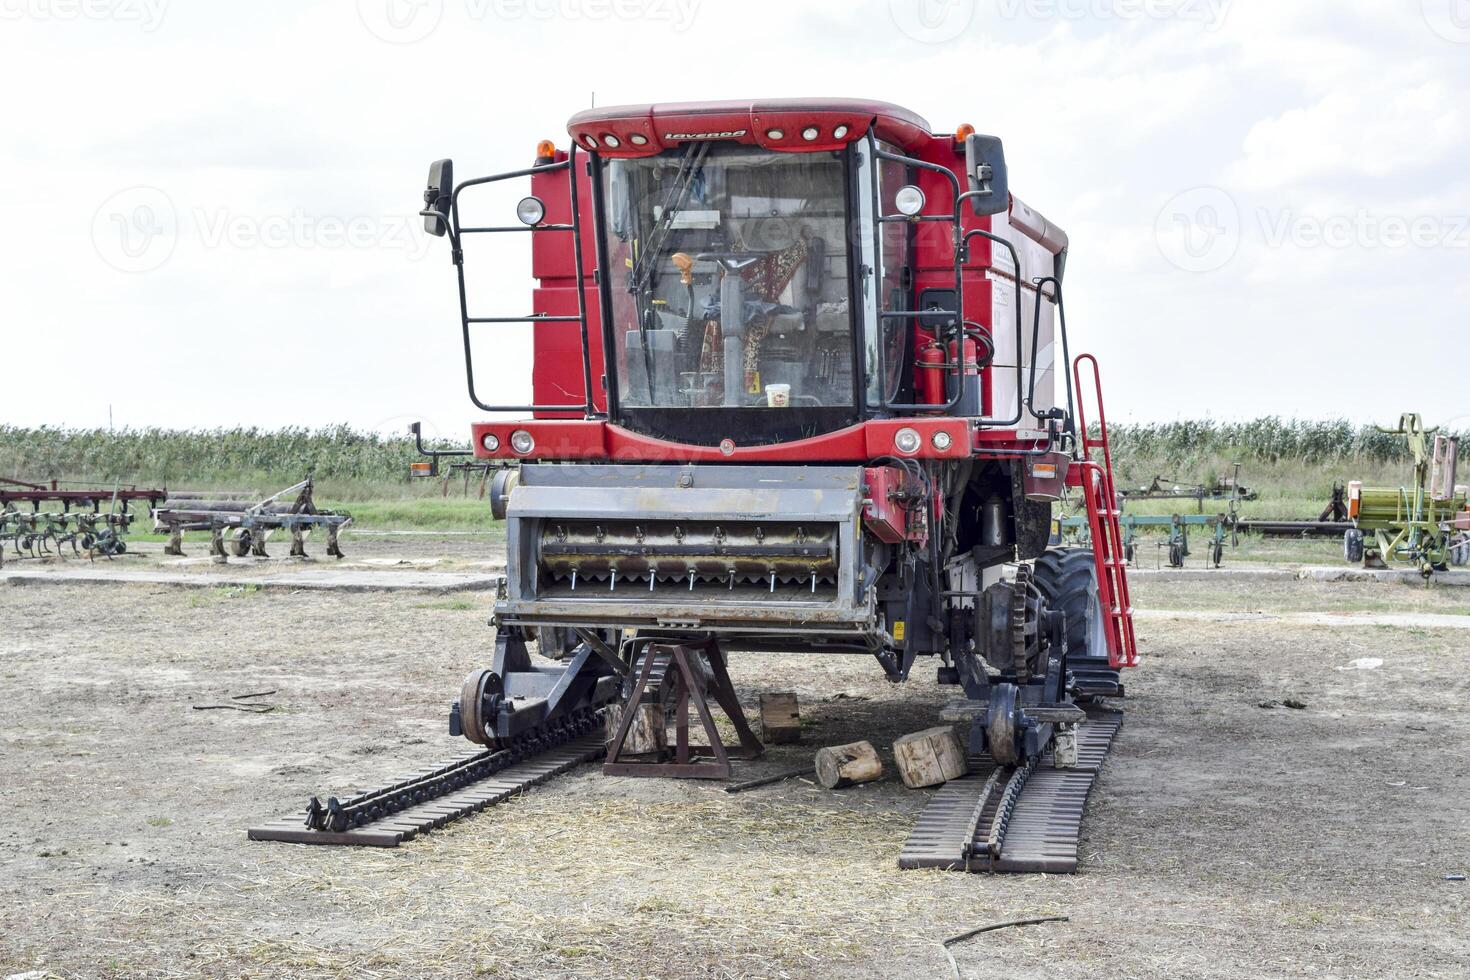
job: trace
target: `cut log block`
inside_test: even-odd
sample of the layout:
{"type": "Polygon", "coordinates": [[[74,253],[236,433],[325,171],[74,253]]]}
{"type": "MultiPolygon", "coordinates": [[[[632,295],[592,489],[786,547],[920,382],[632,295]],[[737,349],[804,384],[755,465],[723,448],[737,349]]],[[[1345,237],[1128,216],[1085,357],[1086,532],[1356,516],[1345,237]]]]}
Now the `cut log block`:
{"type": "MultiPolygon", "coordinates": [[[[624,744],[623,753],[637,755],[659,753],[667,748],[667,731],[664,709],[661,704],[645,702],[639,706],[638,715],[630,728],[624,744]]],[[[621,723],[623,708],[622,704],[613,704],[608,708],[606,737],[610,740],[615,736],[621,723]]]]}
{"type": "Polygon", "coordinates": [[[774,744],[786,744],[799,742],[801,731],[798,698],[793,692],[774,692],[760,695],[760,711],[762,734],[766,742],[774,744]]]}
{"type": "Polygon", "coordinates": [[[942,726],[903,736],[894,742],[893,749],[899,774],[907,787],[916,789],[940,785],[964,775],[967,770],[966,755],[952,727],[942,726]]]}
{"type": "Polygon", "coordinates": [[[842,788],[879,779],[883,773],[882,762],[873,746],[867,740],[845,745],[821,748],[815,755],[815,769],[818,782],[828,789],[842,788]]]}

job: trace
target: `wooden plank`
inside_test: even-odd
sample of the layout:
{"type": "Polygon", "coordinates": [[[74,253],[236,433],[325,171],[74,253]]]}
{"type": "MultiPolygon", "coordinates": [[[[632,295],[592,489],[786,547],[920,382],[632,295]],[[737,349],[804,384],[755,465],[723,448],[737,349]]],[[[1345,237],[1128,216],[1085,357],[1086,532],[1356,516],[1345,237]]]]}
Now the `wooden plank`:
{"type": "Polygon", "coordinates": [[[793,692],[771,692],[761,694],[759,698],[762,736],[765,741],[772,744],[789,744],[799,742],[801,735],[801,726],[798,696],[793,692]]]}

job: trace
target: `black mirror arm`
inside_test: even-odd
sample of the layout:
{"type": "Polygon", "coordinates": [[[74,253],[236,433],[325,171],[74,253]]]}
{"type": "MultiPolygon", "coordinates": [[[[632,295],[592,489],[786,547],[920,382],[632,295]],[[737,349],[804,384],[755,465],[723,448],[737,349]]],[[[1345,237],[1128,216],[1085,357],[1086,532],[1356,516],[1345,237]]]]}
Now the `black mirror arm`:
{"type": "Polygon", "coordinates": [[[413,436],[416,450],[420,456],[436,460],[443,457],[456,457],[473,456],[475,452],[471,449],[451,450],[430,450],[425,448],[422,441],[421,422],[415,421],[409,425],[409,432],[413,436]]]}

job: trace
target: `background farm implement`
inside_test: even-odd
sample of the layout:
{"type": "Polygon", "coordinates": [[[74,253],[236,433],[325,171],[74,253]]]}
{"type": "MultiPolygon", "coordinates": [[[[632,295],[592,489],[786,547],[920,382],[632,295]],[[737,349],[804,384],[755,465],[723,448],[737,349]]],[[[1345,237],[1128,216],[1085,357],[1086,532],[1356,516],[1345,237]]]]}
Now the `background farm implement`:
{"type": "Polygon", "coordinates": [[[142,501],[151,505],[165,499],[166,490],[140,488],[135,486],[104,488],[53,480],[45,485],[0,477],[0,562],[4,561],[5,543],[10,544],[16,557],[33,558],[64,555],[64,547],[69,545],[73,555],[94,558],[98,555],[111,558],[126,551],[125,534],[135,517],[130,511],[130,503],[142,501]]]}
{"type": "MultiPolygon", "coordinates": [[[[1256,499],[1257,495],[1240,484],[1240,468],[1238,463],[1233,476],[1221,478],[1211,485],[1179,486],[1167,487],[1161,476],[1142,488],[1120,491],[1117,495],[1124,559],[1129,565],[1136,565],[1140,540],[1144,535],[1163,535],[1155,542],[1171,568],[1182,568],[1193,553],[1190,544],[1191,529],[1208,536],[1206,559],[1208,565],[1217,568],[1222,564],[1227,538],[1232,546],[1238,544],[1242,522],[1239,512],[1240,502],[1256,499]],[[1127,512],[1133,501],[1195,500],[1200,512],[1195,514],[1147,515],[1127,512]],[[1204,500],[1225,500],[1228,506],[1224,513],[1204,514],[1204,500]]],[[[1054,520],[1053,543],[1059,545],[1065,538],[1086,547],[1091,544],[1091,528],[1086,512],[1078,512],[1054,520]]]]}
{"type": "Polygon", "coordinates": [[[1470,562],[1470,511],[1466,486],[1457,482],[1458,438],[1425,428],[1419,414],[1404,413],[1397,427],[1380,431],[1404,437],[1413,460],[1411,485],[1398,487],[1365,487],[1359,480],[1348,484],[1348,515],[1354,525],[1344,533],[1344,558],[1371,568],[1414,566],[1425,576],[1470,562]]]}
{"type": "Polygon", "coordinates": [[[342,558],[338,532],[352,520],[348,513],[317,508],[313,499],[313,482],[307,479],[262,499],[250,493],[233,491],[181,492],[173,494],[154,510],[155,530],[170,534],[163,553],[175,556],[183,556],[183,534],[189,531],[207,531],[210,535],[210,554],[220,560],[249,556],[267,558],[266,543],[272,532],[283,531],[291,537],[291,557],[306,557],[305,540],[310,531],[321,528],[326,534],[328,556],[342,558]]]}

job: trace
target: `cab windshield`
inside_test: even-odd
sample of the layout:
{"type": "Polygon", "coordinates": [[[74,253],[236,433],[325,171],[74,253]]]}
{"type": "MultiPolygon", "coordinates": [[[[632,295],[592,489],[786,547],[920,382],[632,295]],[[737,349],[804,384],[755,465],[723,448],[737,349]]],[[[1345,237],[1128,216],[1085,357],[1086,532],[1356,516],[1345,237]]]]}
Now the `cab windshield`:
{"type": "Polygon", "coordinates": [[[663,432],[703,444],[741,429],[731,412],[758,430],[739,442],[761,442],[759,429],[776,438],[795,437],[850,421],[855,409],[854,358],[847,247],[847,166],[844,152],[778,153],[723,142],[700,142],[653,157],[607,161],[602,168],[607,267],[612,271],[608,292],[618,407],[625,416],[644,410],[683,410],[641,413],[644,420],[663,418],[663,432]],[[693,431],[686,417],[719,418],[719,413],[690,413],[688,409],[725,409],[723,420],[693,431]]]}

